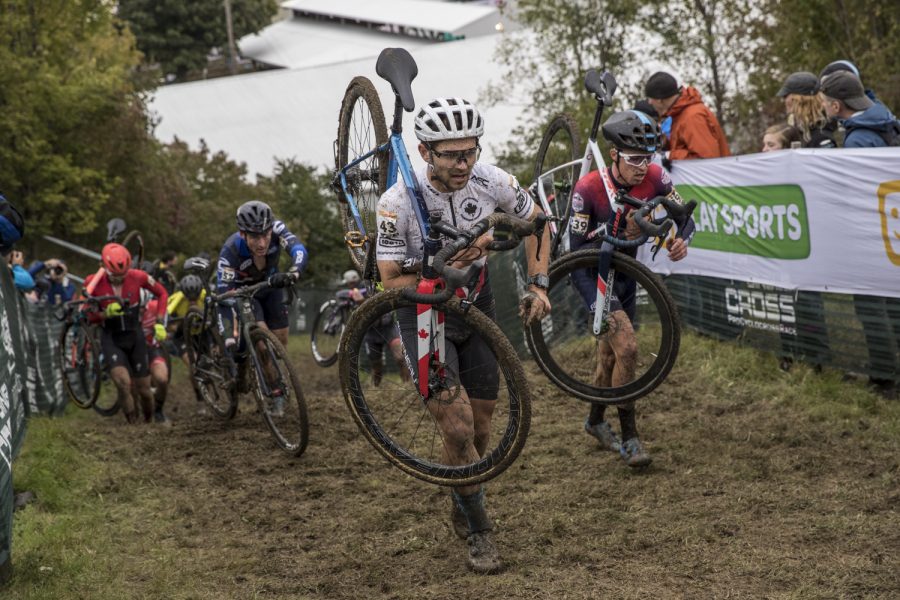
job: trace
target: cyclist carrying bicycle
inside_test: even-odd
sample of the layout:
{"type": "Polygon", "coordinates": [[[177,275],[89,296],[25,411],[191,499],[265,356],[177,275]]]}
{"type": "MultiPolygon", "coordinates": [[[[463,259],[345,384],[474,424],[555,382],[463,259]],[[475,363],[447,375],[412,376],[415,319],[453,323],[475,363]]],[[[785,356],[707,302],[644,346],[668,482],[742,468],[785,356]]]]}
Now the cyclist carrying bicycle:
{"type": "MultiPolygon", "coordinates": [[[[477,162],[481,149],[479,142],[484,130],[482,117],[474,104],[459,98],[438,98],[421,107],[415,119],[415,133],[419,140],[418,151],[427,165],[415,175],[429,212],[461,230],[469,229],[482,218],[499,210],[520,218],[532,220],[541,212],[528,192],[520,187],[515,177],[496,167],[477,162]]],[[[427,403],[442,431],[447,464],[465,464],[486,451],[490,424],[498,393],[499,375],[495,358],[482,340],[468,338],[464,324],[453,315],[447,313],[445,322],[448,379],[460,385],[460,402],[453,403],[460,414],[447,415],[446,406],[440,411],[427,403]],[[459,427],[460,420],[469,426],[459,427]]],[[[402,179],[383,194],[378,203],[377,224],[377,265],[385,288],[416,287],[424,251],[423,237],[402,179]]],[[[485,510],[483,487],[473,485],[453,489],[451,518],[455,532],[469,543],[467,566],[478,573],[494,572],[501,567],[500,557],[492,537],[492,524],[485,510]]],[[[541,319],[551,310],[546,291],[548,283],[549,228],[542,239],[543,251],[537,259],[537,239],[532,236],[526,241],[530,294],[522,309],[527,320],[541,319]]],[[[474,305],[491,318],[495,318],[495,305],[488,276],[485,249],[492,240],[490,232],[477,240],[471,248],[457,256],[451,266],[462,269],[474,263],[483,266],[477,279],[456,293],[463,296],[475,293],[474,305]]],[[[407,356],[417,356],[415,311],[402,310],[397,313],[401,337],[407,356]]]]}
{"type": "MultiPolygon", "coordinates": [[[[259,325],[272,331],[286,349],[288,342],[288,330],[289,320],[285,294],[281,288],[293,285],[306,267],[308,256],[306,248],[296,236],[290,232],[282,221],[276,220],[270,207],[261,201],[253,200],[243,204],[237,209],[236,218],[238,230],[227,239],[220,252],[217,271],[217,290],[220,295],[230,290],[255,284],[267,279],[273,288],[257,294],[252,301],[254,314],[259,325]],[[285,249],[292,259],[292,265],[287,273],[278,272],[278,264],[281,248],[285,249]]],[[[220,306],[220,330],[227,347],[234,347],[236,340],[233,324],[233,312],[229,307],[220,306]]],[[[242,365],[237,386],[241,392],[247,392],[246,368],[242,365]]]]}
{"type": "Polygon", "coordinates": [[[102,248],[101,257],[102,269],[86,278],[83,290],[87,296],[116,296],[122,299],[125,305],[110,299],[99,301],[99,312],[89,314],[90,321],[101,324],[100,338],[104,362],[116,386],[123,404],[125,417],[130,424],[137,420],[137,412],[132,390],[132,378],[141,401],[144,420],[150,423],[154,413],[154,399],[150,387],[150,375],[147,344],[141,327],[141,290],[148,290],[158,301],[153,328],[155,340],[161,341],[166,338],[165,326],[167,293],[164,287],[143,271],[130,268],[132,261],[131,253],[122,244],[110,243],[102,248]]]}
{"type": "MultiPolygon", "coordinates": [[[[660,131],[655,121],[639,111],[627,110],[612,115],[602,127],[602,135],[609,143],[612,163],[607,172],[616,190],[625,192],[639,200],[648,200],[658,196],[666,196],[681,202],[668,173],[652,161],[660,140],[660,131]]],[[[602,387],[617,387],[634,379],[637,344],[633,322],[636,310],[636,281],[620,275],[615,280],[613,300],[610,307],[610,334],[598,341],[598,362],[595,373],[595,384],[602,387]]],[[[579,179],[573,191],[572,214],[569,224],[571,251],[601,243],[590,239],[590,233],[609,221],[612,208],[600,172],[596,170],[579,179]]],[[[587,433],[598,439],[601,447],[620,454],[629,467],[645,467],[653,461],[640,442],[636,426],[636,412],[633,402],[618,407],[622,442],[604,418],[605,405],[593,404],[584,426],[587,433]]],[[[592,314],[597,295],[597,270],[584,269],[573,273],[573,282],[592,314]]],[[[670,260],[679,261],[687,256],[687,246],[694,229],[693,220],[678,224],[684,239],[674,238],[666,244],[670,260]]],[[[640,238],[640,232],[627,207],[625,234],[626,239],[640,238]]],[[[637,249],[625,250],[633,257],[637,249]]]]}

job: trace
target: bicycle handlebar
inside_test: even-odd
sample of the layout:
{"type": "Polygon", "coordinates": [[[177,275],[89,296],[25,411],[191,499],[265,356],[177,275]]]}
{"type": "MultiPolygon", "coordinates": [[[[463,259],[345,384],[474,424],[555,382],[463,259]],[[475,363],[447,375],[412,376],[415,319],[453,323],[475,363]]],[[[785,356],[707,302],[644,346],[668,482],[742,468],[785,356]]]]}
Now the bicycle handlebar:
{"type": "Polygon", "coordinates": [[[63,304],[54,314],[57,319],[61,321],[65,320],[80,307],[87,304],[94,305],[98,307],[100,302],[108,300],[119,302],[123,310],[129,309],[129,302],[118,296],[112,295],[104,296],[89,296],[75,300],[71,300],[63,304]]]}
{"type": "Polygon", "coordinates": [[[215,303],[222,304],[230,300],[241,297],[246,297],[251,298],[259,292],[272,286],[269,283],[268,278],[258,283],[250,286],[232,289],[222,293],[223,294],[211,294],[211,298],[215,303]]]}
{"type": "Polygon", "coordinates": [[[611,235],[600,229],[592,236],[588,236],[587,240],[600,239],[613,245],[618,249],[628,249],[640,246],[647,242],[651,237],[665,238],[676,223],[671,217],[675,217],[680,223],[677,235],[680,237],[686,219],[691,215],[696,206],[696,201],[692,200],[686,204],[682,204],[663,196],[658,196],[650,200],[643,202],[627,194],[620,194],[619,199],[626,204],[636,209],[633,217],[641,231],[641,235],[637,238],[632,240],[623,240],[611,235]],[[666,209],[668,216],[659,222],[654,221],[650,215],[659,205],[663,205],[666,209]]]}
{"type": "Polygon", "coordinates": [[[444,280],[445,288],[433,294],[421,293],[409,288],[403,290],[403,296],[419,304],[437,304],[448,301],[453,295],[456,289],[468,283],[482,267],[474,264],[465,269],[459,269],[446,264],[458,253],[470,247],[478,238],[489,230],[499,225],[510,227],[511,239],[491,242],[487,245],[488,250],[505,251],[517,247],[522,239],[542,230],[548,218],[540,213],[533,221],[527,221],[502,213],[494,213],[474,224],[472,228],[462,231],[445,222],[432,217],[431,229],[455,240],[445,245],[433,257],[432,267],[444,280]]]}

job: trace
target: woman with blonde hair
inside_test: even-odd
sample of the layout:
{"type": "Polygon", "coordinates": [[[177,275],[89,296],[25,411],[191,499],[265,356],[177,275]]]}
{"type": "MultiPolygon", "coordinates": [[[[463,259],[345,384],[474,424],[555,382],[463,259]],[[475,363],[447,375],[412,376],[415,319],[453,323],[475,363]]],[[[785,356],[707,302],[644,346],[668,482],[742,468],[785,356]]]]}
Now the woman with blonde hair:
{"type": "Polygon", "coordinates": [[[761,152],[765,152],[802,146],[802,135],[799,129],[786,123],[782,123],[769,127],[764,134],[761,152]]]}
{"type": "Polygon", "coordinates": [[[810,148],[837,148],[834,138],[836,124],[828,119],[822,106],[818,91],[818,78],[811,72],[798,72],[790,75],[777,95],[783,98],[787,115],[787,123],[797,128],[801,134],[803,147],[810,148]]]}

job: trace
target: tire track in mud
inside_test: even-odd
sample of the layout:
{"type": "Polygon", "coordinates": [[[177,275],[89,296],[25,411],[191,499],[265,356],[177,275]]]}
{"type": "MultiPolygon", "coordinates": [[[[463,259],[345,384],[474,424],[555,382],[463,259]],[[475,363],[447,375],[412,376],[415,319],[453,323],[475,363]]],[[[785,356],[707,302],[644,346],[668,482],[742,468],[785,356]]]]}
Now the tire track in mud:
{"type": "MultiPolygon", "coordinates": [[[[562,395],[530,365],[527,369],[534,399],[532,430],[524,452],[508,471],[488,485],[488,509],[496,522],[498,543],[508,568],[498,576],[477,578],[464,569],[465,545],[450,532],[448,491],[412,479],[386,463],[360,435],[343,402],[335,368],[321,369],[307,356],[292,353],[302,378],[310,416],[310,445],[303,457],[293,459],[276,448],[252,404],[245,401],[232,423],[194,414],[196,402],[183,379],[174,381],[168,405],[179,404],[171,427],[127,427],[120,418],[88,420],[95,437],[107,440],[113,454],[134,470],[132,485],[155,498],[154,526],[113,522],[126,535],[147,536],[143,543],[165,558],[149,562],[150,569],[169,564],[183,582],[184,598],[531,598],[763,596],[794,591],[801,594],[898,597],[900,558],[884,549],[900,547],[896,525],[900,503],[898,442],[879,434],[878,422],[828,424],[782,402],[757,397],[751,383],[722,389],[698,380],[687,366],[679,365],[659,390],[639,404],[639,429],[655,461],[647,471],[628,471],[615,454],[600,451],[581,429],[588,405],[562,395]]],[[[153,597],[137,573],[131,581],[138,595],[153,597]]]]}

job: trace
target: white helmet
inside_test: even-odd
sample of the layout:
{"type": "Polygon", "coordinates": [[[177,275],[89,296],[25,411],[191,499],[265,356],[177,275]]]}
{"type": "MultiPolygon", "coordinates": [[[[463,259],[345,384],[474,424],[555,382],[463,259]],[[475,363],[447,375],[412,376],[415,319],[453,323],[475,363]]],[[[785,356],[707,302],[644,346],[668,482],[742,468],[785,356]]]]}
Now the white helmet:
{"type": "Polygon", "coordinates": [[[469,101],[459,98],[436,98],[421,108],[415,119],[415,133],[418,139],[424,142],[434,142],[468,138],[473,137],[478,138],[482,136],[484,129],[483,120],[477,108],[469,101]]]}
{"type": "Polygon", "coordinates": [[[350,285],[355,284],[359,282],[361,278],[357,271],[352,269],[346,271],[343,275],[342,283],[345,285],[350,285]]]}

